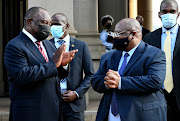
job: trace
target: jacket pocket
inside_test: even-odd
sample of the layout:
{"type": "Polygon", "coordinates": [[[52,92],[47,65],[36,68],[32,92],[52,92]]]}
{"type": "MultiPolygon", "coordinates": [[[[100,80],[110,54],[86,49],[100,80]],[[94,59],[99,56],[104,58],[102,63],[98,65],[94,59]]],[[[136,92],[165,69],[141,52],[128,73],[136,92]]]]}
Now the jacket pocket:
{"type": "Polygon", "coordinates": [[[151,110],[159,108],[159,102],[155,101],[157,102],[152,102],[144,104],[143,105],[143,110],[151,110]]]}

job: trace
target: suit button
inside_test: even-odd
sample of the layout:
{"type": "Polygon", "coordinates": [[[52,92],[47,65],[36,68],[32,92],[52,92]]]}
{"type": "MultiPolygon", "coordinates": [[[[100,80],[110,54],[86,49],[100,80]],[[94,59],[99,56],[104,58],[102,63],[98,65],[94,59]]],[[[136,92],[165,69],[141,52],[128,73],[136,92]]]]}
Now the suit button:
{"type": "Polygon", "coordinates": [[[58,100],[57,98],[56,103],[59,103],[59,99],[58,100]]]}

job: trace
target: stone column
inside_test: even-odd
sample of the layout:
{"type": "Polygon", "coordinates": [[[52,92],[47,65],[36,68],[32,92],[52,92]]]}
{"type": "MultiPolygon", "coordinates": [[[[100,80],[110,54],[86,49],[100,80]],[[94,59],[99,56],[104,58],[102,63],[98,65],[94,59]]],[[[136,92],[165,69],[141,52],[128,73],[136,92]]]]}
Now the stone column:
{"type": "MultiPolygon", "coordinates": [[[[67,31],[69,32],[71,36],[75,36],[77,33],[77,31],[75,30],[73,22],[74,22],[73,13],[74,15],[73,10],[73,0],[50,0],[52,1],[46,0],[28,0],[28,5],[27,3],[28,9],[34,6],[37,6],[42,7],[46,9],[47,9],[51,16],[56,13],[63,13],[67,16],[70,26],[69,30],[67,31]]],[[[51,38],[51,37],[52,36],[48,37],[51,38]]]]}
{"type": "Polygon", "coordinates": [[[137,0],[129,0],[129,18],[136,18],[137,14],[137,0]]]}
{"type": "MultiPolygon", "coordinates": [[[[103,53],[104,55],[105,51],[105,45],[104,47],[99,39],[100,34],[98,31],[98,0],[74,0],[74,25],[78,33],[76,36],[77,39],[84,41],[87,43],[91,54],[95,70],[95,73],[99,67],[99,61],[103,53]]],[[[91,87],[88,92],[90,93],[89,98],[90,102],[92,99],[98,99],[98,101],[101,97],[99,93],[98,95],[91,87]]],[[[88,97],[88,95],[85,96],[88,97]]],[[[88,99],[86,100],[88,101],[88,99]]],[[[86,103],[88,104],[88,102],[86,103]]]]}
{"type": "Polygon", "coordinates": [[[0,63],[0,95],[3,95],[4,93],[4,89],[3,74],[3,43],[2,34],[3,36],[2,32],[3,34],[2,27],[2,0],[0,0],[0,17],[1,15],[0,20],[0,58],[1,56],[0,63]]]}
{"type": "Polygon", "coordinates": [[[144,17],[144,24],[143,24],[145,28],[149,29],[151,32],[153,30],[152,15],[152,0],[138,0],[138,14],[144,17]]]}
{"type": "MultiPolygon", "coordinates": [[[[98,28],[98,0],[74,0],[74,26],[78,32],[79,33],[75,36],[79,39],[86,42],[89,46],[89,47],[92,57],[93,60],[99,60],[102,54],[101,52],[105,52],[105,48],[104,47],[99,39],[100,33],[99,35],[98,28]]],[[[95,71],[96,71],[99,66],[94,63],[95,71]]]]}

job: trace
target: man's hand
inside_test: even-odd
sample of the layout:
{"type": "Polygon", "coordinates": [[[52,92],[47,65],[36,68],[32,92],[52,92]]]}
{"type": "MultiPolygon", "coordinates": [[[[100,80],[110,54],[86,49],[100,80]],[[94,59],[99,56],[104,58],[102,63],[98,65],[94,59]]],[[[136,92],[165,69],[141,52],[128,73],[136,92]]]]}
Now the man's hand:
{"type": "Polygon", "coordinates": [[[66,45],[64,43],[63,45],[59,47],[56,51],[53,56],[52,61],[54,61],[55,64],[57,68],[61,65],[62,61],[63,55],[66,49],[66,45]]]}
{"type": "Polygon", "coordinates": [[[76,52],[78,52],[78,49],[77,49],[75,50],[74,50],[67,52],[64,53],[63,56],[62,60],[61,65],[64,66],[68,63],[73,59],[76,52]]]}
{"type": "Polygon", "coordinates": [[[106,85],[110,88],[118,88],[120,79],[121,78],[118,72],[118,71],[109,70],[106,74],[106,75],[104,79],[105,80],[104,83],[106,85]]]}
{"type": "Polygon", "coordinates": [[[77,96],[75,92],[70,90],[67,91],[63,93],[62,92],[62,97],[65,102],[70,102],[77,98],[77,96]]]}

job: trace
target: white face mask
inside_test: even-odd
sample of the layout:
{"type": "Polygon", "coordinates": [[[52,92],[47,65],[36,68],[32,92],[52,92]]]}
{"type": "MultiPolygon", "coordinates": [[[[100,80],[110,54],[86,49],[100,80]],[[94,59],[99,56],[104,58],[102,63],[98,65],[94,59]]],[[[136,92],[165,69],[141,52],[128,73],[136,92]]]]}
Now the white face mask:
{"type": "Polygon", "coordinates": [[[63,30],[63,26],[59,25],[55,25],[51,26],[51,33],[54,38],[59,38],[63,36],[64,34],[63,30]]]}
{"type": "Polygon", "coordinates": [[[177,21],[177,14],[173,14],[169,13],[167,14],[165,14],[161,15],[161,17],[162,23],[165,28],[171,28],[176,25],[177,21]]]}

